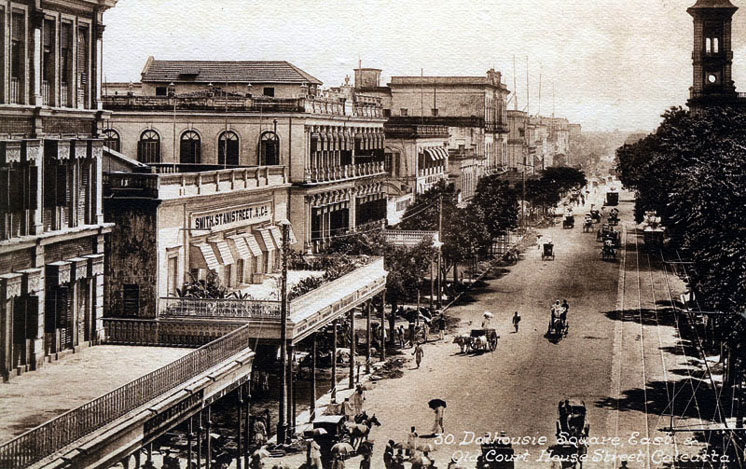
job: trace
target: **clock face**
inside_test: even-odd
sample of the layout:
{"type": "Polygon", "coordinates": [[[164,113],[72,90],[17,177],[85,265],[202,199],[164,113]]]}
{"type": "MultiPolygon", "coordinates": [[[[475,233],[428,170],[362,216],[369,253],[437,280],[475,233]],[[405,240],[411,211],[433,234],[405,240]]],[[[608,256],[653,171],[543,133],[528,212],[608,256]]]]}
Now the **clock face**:
{"type": "Polygon", "coordinates": [[[708,74],[707,79],[708,83],[711,84],[716,84],[718,80],[717,76],[714,74],[708,74]]]}

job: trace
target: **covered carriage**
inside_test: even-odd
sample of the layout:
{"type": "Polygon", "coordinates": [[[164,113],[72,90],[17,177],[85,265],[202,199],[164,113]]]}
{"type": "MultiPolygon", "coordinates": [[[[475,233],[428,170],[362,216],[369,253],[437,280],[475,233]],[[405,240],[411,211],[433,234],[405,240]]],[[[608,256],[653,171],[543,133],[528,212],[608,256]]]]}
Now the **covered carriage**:
{"type": "Polygon", "coordinates": [[[574,228],[574,215],[570,214],[567,214],[564,219],[563,222],[563,229],[570,229],[574,228]]]}
{"type": "Polygon", "coordinates": [[[481,444],[481,454],[477,459],[477,469],[513,469],[515,466],[515,452],[510,441],[503,441],[503,438],[496,438],[495,441],[489,441],[481,444]]]}
{"type": "Polygon", "coordinates": [[[545,260],[550,258],[554,261],[555,257],[553,249],[553,243],[549,242],[544,244],[543,243],[542,260],[545,260]]]}
{"type": "Polygon", "coordinates": [[[602,252],[602,260],[616,260],[616,250],[611,240],[606,240],[601,250],[602,252]]]}

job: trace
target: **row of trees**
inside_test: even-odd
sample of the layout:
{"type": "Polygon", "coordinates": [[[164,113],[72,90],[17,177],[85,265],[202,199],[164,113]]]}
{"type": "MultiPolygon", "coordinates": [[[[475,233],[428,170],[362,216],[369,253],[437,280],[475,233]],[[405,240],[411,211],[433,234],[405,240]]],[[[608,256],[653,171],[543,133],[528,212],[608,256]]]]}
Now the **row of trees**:
{"type": "Polygon", "coordinates": [[[703,309],[726,312],[719,320],[720,332],[736,355],[739,368],[746,368],[746,348],[743,344],[744,322],[738,313],[743,313],[746,299],[746,114],[736,109],[715,108],[693,114],[681,108],[672,108],[663,115],[663,122],[656,131],[633,144],[624,145],[617,152],[617,168],[622,184],[637,191],[636,218],[641,221],[645,211],[654,210],[661,216],[673,246],[683,251],[694,263],[691,272],[692,287],[703,309]]]}

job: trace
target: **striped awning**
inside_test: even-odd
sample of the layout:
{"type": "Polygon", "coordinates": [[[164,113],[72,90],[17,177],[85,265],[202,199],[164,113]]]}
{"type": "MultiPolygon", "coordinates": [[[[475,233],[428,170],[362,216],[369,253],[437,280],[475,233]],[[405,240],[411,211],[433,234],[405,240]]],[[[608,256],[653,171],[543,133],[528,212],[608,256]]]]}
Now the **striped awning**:
{"type": "Polygon", "coordinates": [[[431,161],[438,161],[440,160],[440,156],[437,151],[437,149],[433,147],[434,148],[425,148],[424,150],[425,154],[429,157],[431,161]]]}
{"type": "Polygon", "coordinates": [[[223,265],[229,265],[235,262],[232,254],[230,248],[225,240],[218,241],[214,241],[213,244],[217,249],[220,255],[221,260],[223,265]]]}
{"type": "Polygon", "coordinates": [[[256,239],[255,235],[250,233],[243,234],[243,236],[249,249],[254,257],[259,257],[263,254],[259,244],[256,239]]]}
{"type": "Polygon", "coordinates": [[[281,249],[283,245],[282,238],[282,233],[278,226],[274,225],[273,225],[268,228],[273,239],[277,246],[281,249]]]}
{"type": "Polygon", "coordinates": [[[247,244],[246,240],[243,236],[239,235],[234,235],[228,237],[235,247],[236,251],[241,259],[247,260],[251,258],[252,256],[250,249],[247,244]]]}

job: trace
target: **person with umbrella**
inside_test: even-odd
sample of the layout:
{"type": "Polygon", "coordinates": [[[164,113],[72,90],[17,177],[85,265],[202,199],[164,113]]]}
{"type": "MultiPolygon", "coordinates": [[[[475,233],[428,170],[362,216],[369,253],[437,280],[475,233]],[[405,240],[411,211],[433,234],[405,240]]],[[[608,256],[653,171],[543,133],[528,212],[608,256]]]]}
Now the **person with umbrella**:
{"type": "MultiPolygon", "coordinates": [[[[311,439],[308,444],[307,453],[307,467],[317,469],[323,469],[323,465],[321,459],[321,450],[320,446],[315,439],[311,439]]],[[[322,429],[315,429],[318,430],[324,430],[322,429]]]]}
{"type": "Polygon", "coordinates": [[[429,407],[434,410],[435,416],[435,420],[432,433],[434,435],[438,435],[444,433],[444,429],[443,422],[444,411],[446,407],[446,401],[439,399],[432,399],[428,404],[429,407]]]}
{"type": "Polygon", "coordinates": [[[492,312],[486,311],[483,314],[483,319],[481,327],[484,329],[488,328],[490,323],[490,320],[493,316],[492,312]]]}

